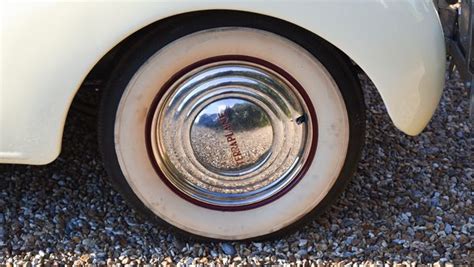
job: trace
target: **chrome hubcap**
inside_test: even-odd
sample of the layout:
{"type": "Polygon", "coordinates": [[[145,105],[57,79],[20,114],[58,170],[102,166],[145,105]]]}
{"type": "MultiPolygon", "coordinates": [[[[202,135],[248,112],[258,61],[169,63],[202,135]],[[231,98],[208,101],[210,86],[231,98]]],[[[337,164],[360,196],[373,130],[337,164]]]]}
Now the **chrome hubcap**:
{"type": "Polygon", "coordinates": [[[198,204],[218,208],[243,208],[274,199],[283,193],[300,178],[310,155],[312,143],[316,141],[314,128],[316,123],[298,87],[289,77],[265,62],[232,59],[203,64],[186,71],[164,88],[150,116],[151,122],[148,132],[153,161],[160,171],[160,175],[177,193],[198,204]]]}

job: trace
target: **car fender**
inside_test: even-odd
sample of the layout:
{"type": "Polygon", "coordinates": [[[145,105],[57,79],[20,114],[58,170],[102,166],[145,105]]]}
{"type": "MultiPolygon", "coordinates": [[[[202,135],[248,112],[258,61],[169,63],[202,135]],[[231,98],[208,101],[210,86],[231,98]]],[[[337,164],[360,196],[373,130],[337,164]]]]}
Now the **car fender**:
{"type": "Polygon", "coordinates": [[[173,15],[202,10],[224,9],[245,11],[279,18],[311,31],[343,51],[366,73],[376,86],[396,127],[410,135],[416,135],[424,128],[434,113],[440,98],[444,82],[445,60],[445,51],[443,35],[436,10],[431,0],[387,1],[383,0],[361,1],[334,0],[330,1],[191,1],[153,1],[107,2],[54,2],[40,3],[2,2],[1,49],[0,124],[0,163],[46,164],[55,159],[60,153],[63,130],[70,105],[79,87],[96,63],[115,46],[133,33],[150,24],[173,15]]]}

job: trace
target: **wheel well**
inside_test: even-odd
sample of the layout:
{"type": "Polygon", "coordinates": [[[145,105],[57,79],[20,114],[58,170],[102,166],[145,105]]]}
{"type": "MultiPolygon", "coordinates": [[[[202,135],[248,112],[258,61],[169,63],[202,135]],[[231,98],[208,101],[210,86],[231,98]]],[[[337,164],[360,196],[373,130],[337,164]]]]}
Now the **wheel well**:
{"type": "Polygon", "coordinates": [[[320,41],[338,51],[344,57],[346,61],[352,63],[354,75],[362,74],[366,73],[347,55],[342,51],[315,33],[301,27],[288,21],[265,15],[241,11],[225,10],[206,10],[204,11],[197,11],[179,14],[159,20],[133,33],[119,43],[105,54],[95,65],[85,78],[81,86],[76,94],[71,107],[89,115],[96,115],[100,101],[101,94],[101,90],[107,82],[115,67],[131,47],[148,35],[165,27],[171,28],[186,24],[185,21],[197,21],[199,17],[219,14],[225,16],[232,25],[232,17],[244,14],[248,16],[250,25],[253,20],[265,20],[269,23],[277,23],[286,28],[290,28],[298,33],[313,39],[320,41]],[[96,96],[91,96],[92,92],[96,92],[96,96]]]}

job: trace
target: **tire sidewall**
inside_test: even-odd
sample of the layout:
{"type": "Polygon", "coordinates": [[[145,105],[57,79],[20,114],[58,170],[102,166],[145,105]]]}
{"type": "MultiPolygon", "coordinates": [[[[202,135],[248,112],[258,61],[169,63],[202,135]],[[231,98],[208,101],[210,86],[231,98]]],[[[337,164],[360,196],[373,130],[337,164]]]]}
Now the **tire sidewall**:
{"type": "MultiPolygon", "coordinates": [[[[363,100],[360,88],[349,65],[349,60],[328,43],[300,28],[275,19],[256,19],[255,15],[246,13],[233,12],[225,14],[216,13],[212,15],[204,16],[198,23],[186,16],[179,22],[171,19],[160,24],[138,41],[120,61],[107,85],[102,98],[101,110],[99,116],[99,141],[104,164],[115,186],[130,203],[142,213],[153,218],[162,224],[169,226],[169,224],[159,218],[144,205],[132,190],[122,172],[120,166],[115,149],[114,131],[116,114],[123,94],[129,82],[144,63],[158,51],[171,42],[184,36],[203,30],[219,27],[249,27],[275,33],[292,41],[304,48],[319,60],[333,78],[339,89],[348,111],[349,127],[350,134],[347,155],[339,176],[333,186],[321,202],[310,212],[290,226],[259,238],[266,238],[279,235],[298,226],[305,221],[322,212],[336,196],[340,194],[354,171],[363,145],[365,122],[363,100]]],[[[193,235],[200,238],[204,237],[193,235]]]]}

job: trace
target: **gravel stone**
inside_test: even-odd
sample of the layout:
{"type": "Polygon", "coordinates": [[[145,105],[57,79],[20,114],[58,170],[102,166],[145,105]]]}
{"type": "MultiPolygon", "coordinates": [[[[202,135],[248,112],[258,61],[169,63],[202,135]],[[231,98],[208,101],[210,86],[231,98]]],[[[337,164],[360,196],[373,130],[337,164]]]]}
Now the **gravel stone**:
{"type": "Polygon", "coordinates": [[[227,255],[230,255],[231,256],[236,254],[236,250],[235,250],[234,246],[228,243],[221,243],[221,248],[223,252],[227,255]]]}
{"type": "Polygon", "coordinates": [[[308,241],[307,239],[300,239],[299,242],[298,246],[301,247],[305,247],[307,245],[308,241]]]}
{"type": "MultiPolygon", "coordinates": [[[[44,166],[12,165],[0,165],[0,266],[65,265],[83,266],[122,265],[178,266],[265,265],[284,265],[290,263],[303,266],[356,266],[413,266],[417,265],[446,266],[473,265],[474,215],[473,202],[472,126],[468,120],[469,100],[468,93],[457,76],[449,80],[434,118],[420,135],[415,137],[406,136],[394,127],[375,88],[365,76],[361,76],[367,107],[367,141],[357,172],[341,197],[325,213],[293,234],[272,240],[253,242],[202,242],[179,236],[167,229],[143,220],[109,184],[98,152],[94,117],[89,117],[74,110],[70,112],[64,135],[62,154],[55,162],[44,166]]],[[[80,91],[83,96],[97,101],[96,93],[80,91]]]]}

